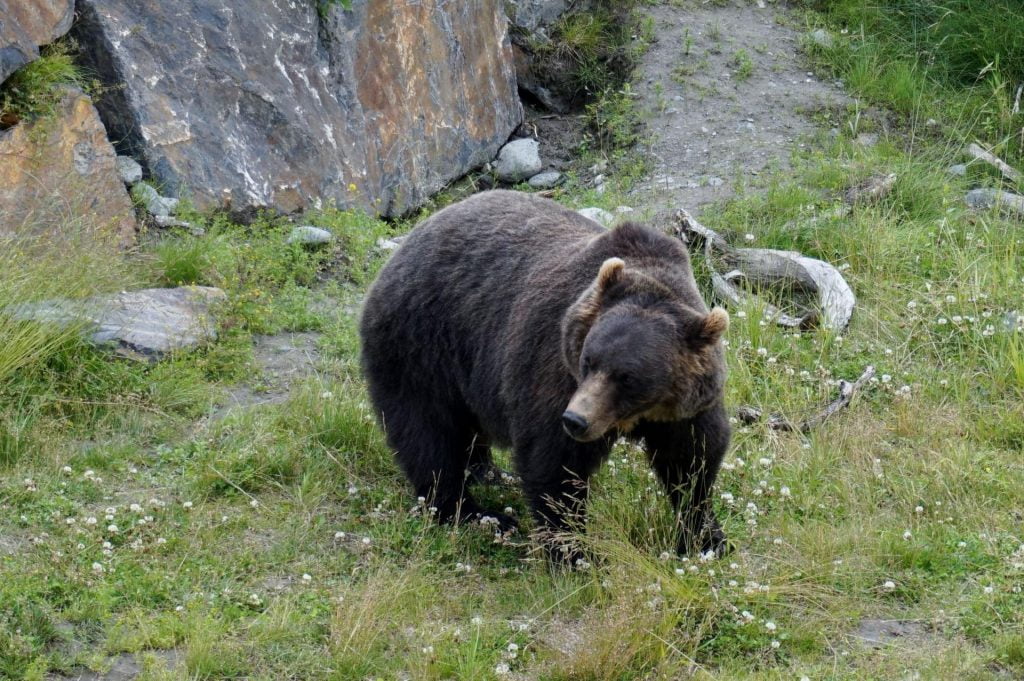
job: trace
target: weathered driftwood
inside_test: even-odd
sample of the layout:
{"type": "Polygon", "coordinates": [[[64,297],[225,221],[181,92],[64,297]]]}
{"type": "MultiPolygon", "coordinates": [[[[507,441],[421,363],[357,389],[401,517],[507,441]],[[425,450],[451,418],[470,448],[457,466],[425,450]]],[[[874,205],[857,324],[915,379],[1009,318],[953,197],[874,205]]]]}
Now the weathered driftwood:
{"type": "MultiPolygon", "coordinates": [[[[742,279],[756,286],[787,286],[792,290],[817,295],[821,312],[820,321],[827,327],[838,331],[846,327],[856,302],[852,290],[838,271],[825,262],[804,256],[797,252],[768,249],[738,249],[731,247],[723,237],[695,220],[687,211],[680,209],[676,214],[679,236],[689,244],[697,238],[702,240],[715,294],[719,299],[736,304],[757,298],[735,286],[733,282],[742,279]],[[725,275],[720,274],[711,262],[713,254],[732,269],[725,275]]],[[[773,306],[765,304],[765,314],[780,325],[793,328],[807,328],[819,322],[818,312],[811,312],[802,316],[790,315],[773,306]]]]}
{"type": "Polygon", "coordinates": [[[890,174],[874,176],[861,183],[847,190],[844,196],[845,201],[848,205],[875,203],[889,195],[896,184],[897,174],[890,174]]]}
{"type": "Polygon", "coordinates": [[[1024,176],[1020,171],[1008,165],[1002,160],[975,143],[968,146],[966,153],[974,159],[983,161],[998,169],[1003,176],[1015,184],[1020,185],[1024,176]]]}
{"type": "MultiPolygon", "coordinates": [[[[834,414],[849,405],[855,393],[871,380],[875,373],[874,367],[869,365],[858,379],[852,383],[844,380],[840,380],[838,396],[821,410],[796,425],[778,414],[770,416],[767,421],[768,427],[774,430],[782,431],[807,433],[819,426],[834,414]]],[[[753,407],[746,406],[736,409],[736,417],[745,424],[752,424],[760,421],[763,414],[761,410],[753,407]]]]}

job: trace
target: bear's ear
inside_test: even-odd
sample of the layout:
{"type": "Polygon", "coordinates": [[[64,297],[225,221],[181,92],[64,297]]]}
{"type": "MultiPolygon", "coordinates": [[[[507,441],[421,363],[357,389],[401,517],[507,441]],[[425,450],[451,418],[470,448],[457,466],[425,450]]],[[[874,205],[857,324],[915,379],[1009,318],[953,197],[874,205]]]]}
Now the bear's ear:
{"type": "Polygon", "coordinates": [[[624,261],[616,256],[605,260],[602,264],[598,272],[596,289],[599,293],[607,288],[620,280],[625,267],[624,261]]]}
{"type": "Polygon", "coordinates": [[[700,343],[710,345],[716,343],[728,328],[729,324],[729,315],[723,308],[717,307],[711,310],[701,321],[696,334],[696,338],[700,343]]]}

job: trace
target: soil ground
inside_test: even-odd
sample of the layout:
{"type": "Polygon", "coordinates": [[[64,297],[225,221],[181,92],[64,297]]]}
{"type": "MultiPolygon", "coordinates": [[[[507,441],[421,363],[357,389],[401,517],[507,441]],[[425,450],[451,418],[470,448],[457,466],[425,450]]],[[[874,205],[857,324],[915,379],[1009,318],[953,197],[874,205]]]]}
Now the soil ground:
{"type": "Polygon", "coordinates": [[[757,185],[759,177],[775,169],[787,169],[793,148],[817,129],[810,113],[849,101],[837,83],[822,81],[809,71],[799,51],[805,35],[792,27],[793,19],[785,9],[745,2],[723,5],[693,2],[681,7],[663,3],[647,9],[655,22],[656,41],[644,56],[635,87],[648,114],[651,139],[651,175],[636,189],[637,203],[657,213],[680,207],[698,215],[704,205],[731,197],[740,185],[757,185]]]}

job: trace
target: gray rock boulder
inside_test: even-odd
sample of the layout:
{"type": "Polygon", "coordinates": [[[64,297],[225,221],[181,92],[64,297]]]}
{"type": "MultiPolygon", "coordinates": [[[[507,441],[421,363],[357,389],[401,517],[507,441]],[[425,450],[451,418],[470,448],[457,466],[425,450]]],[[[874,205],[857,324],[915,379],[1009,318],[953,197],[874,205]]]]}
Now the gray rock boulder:
{"type": "Polygon", "coordinates": [[[50,43],[66,33],[72,25],[74,9],[74,0],[0,0],[0,83],[15,71],[39,56],[39,47],[50,43]]]}
{"type": "Polygon", "coordinates": [[[519,29],[532,32],[549,25],[553,23],[568,10],[571,3],[567,0],[506,0],[505,5],[510,21],[519,29]]]}
{"type": "Polygon", "coordinates": [[[53,243],[55,247],[88,236],[83,246],[97,252],[133,243],[135,233],[135,213],[127,191],[117,176],[115,154],[97,112],[88,96],[76,90],[68,90],[50,117],[34,121],[24,121],[0,133],[0,231],[8,231],[53,243]]]}
{"type": "Polygon", "coordinates": [[[965,201],[970,208],[977,210],[985,210],[996,207],[1005,215],[1018,218],[1024,218],[1024,196],[1001,190],[990,188],[980,188],[969,191],[965,196],[965,201]]]}
{"type": "Polygon", "coordinates": [[[135,160],[128,156],[118,155],[116,158],[116,167],[121,180],[126,184],[133,185],[142,180],[143,172],[141,167],[135,160]]]}
{"type": "Polygon", "coordinates": [[[833,47],[834,41],[830,32],[823,28],[819,28],[809,32],[807,35],[807,40],[812,44],[828,49],[833,47]]]}
{"type": "Polygon", "coordinates": [[[325,245],[331,243],[334,239],[334,235],[328,230],[310,225],[303,225],[293,228],[287,240],[288,243],[300,243],[304,245],[315,246],[325,245]]]}
{"type": "Polygon", "coordinates": [[[83,49],[83,61],[112,88],[98,105],[113,139],[119,140],[120,151],[140,160],[157,185],[174,196],[188,195],[200,210],[229,204],[234,211],[266,205],[290,213],[330,199],[341,207],[398,216],[416,206],[453,179],[489,161],[523,118],[502,0],[395,2],[356,0],[346,3],[290,2],[253,2],[249,0],[181,0],[174,2],[126,0],[79,0],[75,32],[83,49]]]}
{"type": "Polygon", "coordinates": [[[539,173],[543,167],[539,152],[539,142],[531,138],[525,138],[512,141],[502,147],[493,165],[493,170],[500,181],[511,183],[519,182],[539,173]]]}
{"type": "Polygon", "coordinates": [[[528,184],[532,187],[538,189],[548,189],[558,186],[564,182],[564,177],[561,172],[553,171],[548,171],[534,175],[528,180],[528,184]]]}
{"type": "Polygon", "coordinates": [[[211,314],[213,305],[227,299],[225,294],[220,288],[193,286],[174,288],[155,288],[95,297],[81,301],[59,300],[22,305],[9,309],[17,318],[55,323],[63,325],[80,324],[92,343],[113,346],[122,354],[137,359],[157,359],[172,351],[191,347],[216,338],[215,324],[211,314]]]}
{"type": "Polygon", "coordinates": [[[585,207],[576,211],[581,215],[600,224],[605,227],[611,226],[615,220],[615,216],[611,213],[603,209],[596,207],[585,207]]]}
{"type": "Polygon", "coordinates": [[[131,190],[132,196],[143,205],[148,212],[154,216],[159,217],[169,217],[179,204],[179,199],[161,196],[157,190],[149,184],[140,183],[134,185],[131,190]]]}

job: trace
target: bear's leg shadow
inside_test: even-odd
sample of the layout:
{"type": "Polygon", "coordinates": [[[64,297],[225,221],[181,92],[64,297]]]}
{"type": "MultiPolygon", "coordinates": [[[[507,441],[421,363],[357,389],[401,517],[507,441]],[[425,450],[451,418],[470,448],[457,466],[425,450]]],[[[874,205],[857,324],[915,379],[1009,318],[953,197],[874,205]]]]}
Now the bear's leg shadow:
{"type": "Polygon", "coordinates": [[[397,461],[411,483],[418,497],[423,497],[429,506],[436,507],[438,521],[448,523],[457,521],[477,520],[484,515],[495,518],[501,531],[505,532],[516,528],[515,520],[508,516],[481,508],[467,490],[467,467],[471,464],[490,460],[489,446],[475,432],[475,421],[466,410],[424,401],[414,405],[406,401],[393,410],[382,409],[382,419],[388,442],[394,451],[397,461]]]}
{"type": "Polygon", "coordinates": [[[666,488],[680,521],[681,529],[678,551],[683,554],[696,550],[702,552],[713,551],[719,556],[728,549],[724,534],[713,512],[711,492],[721,463],[728,446],[730,429],[724,408],[720,405],[689,419],[677,422],[642,422],[632,435],[644,439],[650,463],[666,488]]]}

